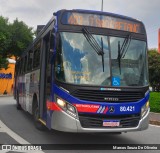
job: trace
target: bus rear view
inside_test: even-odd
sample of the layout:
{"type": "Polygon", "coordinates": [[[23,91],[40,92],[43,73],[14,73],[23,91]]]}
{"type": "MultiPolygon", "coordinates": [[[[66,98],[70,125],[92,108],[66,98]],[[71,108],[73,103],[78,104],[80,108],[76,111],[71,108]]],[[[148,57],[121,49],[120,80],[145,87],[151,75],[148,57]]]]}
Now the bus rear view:
{"type": "MultiPolygon", "coordinates": [[[[125,16],[102,12],[81,10],[61,10],[53,14],[55,17],[55,23],[53,27],[50,26],[55,38],[51,39],[53,46],[53,50],[50,54],[50,58],[49,63],[45,62],[45,68],[41,65],[40,82],[39,95],[38,93],[37,107],[39,107],[39,121],[45,125],[50,129],[69,132],[124,132],[144,130],[148,128],[149,118],[149,92],[148,73],[147,50],[147,38],[145,28],[142,22],[125,16]],[[43,82],[47,76],[46,71],[50,73],[49,86],[43,82]],[[47,71],[49,66],[51,71],[47,71]]],[[[47,57],[41,56],[42,61],[47,57]]],[[[31,94],[34,94],[33,89],[31,94]]],[[[46,52],[42,50],[41,52],[46,52]]]]}

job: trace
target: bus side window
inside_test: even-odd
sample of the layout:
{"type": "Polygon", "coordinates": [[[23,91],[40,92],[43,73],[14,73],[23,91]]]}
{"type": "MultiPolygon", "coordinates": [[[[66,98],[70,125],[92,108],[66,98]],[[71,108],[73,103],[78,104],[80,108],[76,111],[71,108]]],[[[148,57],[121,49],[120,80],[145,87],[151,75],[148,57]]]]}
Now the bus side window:
{"type": "Polygon", "coordinates": [[[40,42],[36,44],[34,52],[33,64],[33,68],[35,68],[39,67],[40,63],[40,46],[41,46],[40,42]]]}
{"type": "Polygon", "coordinates": [[[15,74],[16,78],[18,76],[19,68],[19,60],[16,64],[15,71],[16,72],[15,74]]]}
{"type": "Polygon", "coordinates": [[[22,63],[22,59],[20,59],[19,67],[18,74],[19,75],[21,75],[22,63]]]}
{"type": "Polygon", "coordinates": [[[32,66],[33,54],[32,50],[30,50],[28,54],[28,60],[27,67],[27,71],[31,71],[32,70],[32,66]]]}
{"type": "Polygon", "coordinates": [[[19,61],[18,68],[18,77],[20,75],[20,71],[21,61],[19,61]]]}
{"type": "Polygon", "coordinates": [[[21,76],[23,74],[24,62],[24,58],[22,58],[21,69],[21,76]]]}
{"type": "Polygon", "coordinates": [[[24,61],[23,72],[25,73],[26,72],[27,62],[27,57],[26,55],[24,61]]]}

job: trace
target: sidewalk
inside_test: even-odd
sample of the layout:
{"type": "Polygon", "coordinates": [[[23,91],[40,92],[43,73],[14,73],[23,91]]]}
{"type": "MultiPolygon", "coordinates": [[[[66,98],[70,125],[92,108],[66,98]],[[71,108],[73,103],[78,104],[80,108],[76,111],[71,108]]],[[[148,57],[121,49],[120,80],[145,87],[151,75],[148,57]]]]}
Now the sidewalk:
{"type": "Polygon", "coordinates": [[[150,112],[149,121],[150,119],[150,124],[157,125],[159,125],[160,127],[160,113],[156,113],[150,112]]]}
{"type": "Polygon", "coordinates": [[[13,96],[13,94],[0,94],[0,97],[9,97],[13,96]]]}

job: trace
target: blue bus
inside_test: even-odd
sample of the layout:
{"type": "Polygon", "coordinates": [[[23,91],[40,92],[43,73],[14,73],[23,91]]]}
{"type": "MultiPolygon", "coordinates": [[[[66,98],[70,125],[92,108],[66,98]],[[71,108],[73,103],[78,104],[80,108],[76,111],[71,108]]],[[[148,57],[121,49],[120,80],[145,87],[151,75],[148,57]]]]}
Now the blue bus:
{"type": "Polygon", "coordinates": [[[18,60],[16,64],[15,81],[15,94],[18,110],[22,109],[28,112],[34,116],[35,126],[41,130],[45,127],[49,129],[54,129],[59,131],[72,132],[113,132],[117,133],[133,131],[139,131],[147,129],[149,124],[149,88],[148,73],[147,50],[147,40],[146,31],[144,25],[141,21],[128,17],[106,12],[86,10],[59,10],[53,14],[52,18],[43,28],[38,34],[36,38],[33,42],[24,52],[18,60]]]}

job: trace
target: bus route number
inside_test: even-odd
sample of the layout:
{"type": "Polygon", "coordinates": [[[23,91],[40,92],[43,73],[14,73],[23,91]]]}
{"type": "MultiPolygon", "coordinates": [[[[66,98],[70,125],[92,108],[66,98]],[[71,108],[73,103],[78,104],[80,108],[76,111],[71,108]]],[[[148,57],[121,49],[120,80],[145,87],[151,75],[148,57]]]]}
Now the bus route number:
{"type": "Polygon", "coordinates": [[[135,111],[135,106],[126,106],[128,107],[124,106],[121,106],[120,108],[120,112],[131,112],[135,111]]]}

